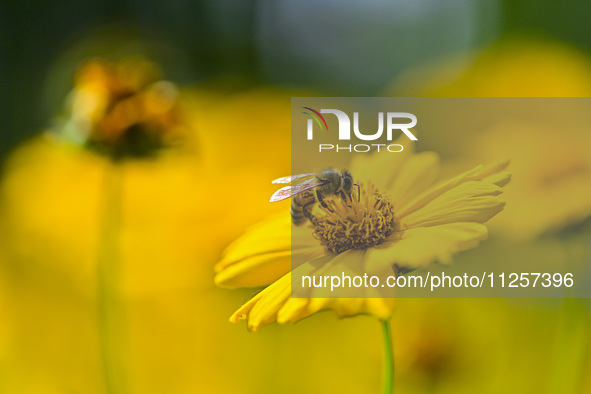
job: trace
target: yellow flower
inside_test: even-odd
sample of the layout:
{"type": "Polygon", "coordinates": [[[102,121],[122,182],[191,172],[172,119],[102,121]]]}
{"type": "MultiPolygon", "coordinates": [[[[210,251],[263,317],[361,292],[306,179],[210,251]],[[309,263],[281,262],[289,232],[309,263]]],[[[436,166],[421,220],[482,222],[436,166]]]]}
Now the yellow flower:
{"type": "Polygon", "coordinates": [[[449,131],[456,134],[433,134],[429,144],[439,147],[442,154],[456,157],[458,164],[464,166],[488,161],[501,154],[512,159],[512,172],[516,181],[507,189],[505,197],[508,202],[507,212],[490,224],[490,229],[513,241],[531,239],[545,233],[558,231],[583,222],[591,216],[591,138],[588,131],[588,109],[584,100],[554,99],[532,100],[528,97],[587,97],[591,95],[591,59],[587,53],[567,44],[556,41],[535,39],[510,39],[501,41],[475,57],[467,69],[460,67],[460,61],[436,65],[428,70],[412,70],[394,85],[408,95],[447,97],[525,97],[520,101],[514,101],[519,107],[515,114],[500,112],[488,129],[478,133],[460,132],[460,128],[449,131]],[[452,139],[460,143],[449,144],[452,139]]]}
{"type": "Polygon", "coordinates": [[[432,262],[449,263],[453,254],[476,246],[487,234],[485,222],[502,210],[504,204],[499,197],[511,174],[505,171],[508,161],[481,166],[445,181],[434,184],[439,170],[438,156],[432,152],[414,153],[409,145],[393,158],[386,155],[362,156],[352,162],[350,170],[362,189],[359,201],[348,200],[349,207],[337,198],[327,200],[330,209],[314,208],[313,219],[308,227],[292,229],[289,215],[275,216],[257,225],[227,248],[223,257],[216,267],[216,283],[224,287],[259,286],[269,285],[236,311],[231,318],[232,323],[247,318],[249,329],[254,330],[273,322],[284,323],[297,321],[322,310],[332,310],[342,317],[369,313],[381,319],[390,319],[394,308],[394,298],[380,298],[380,294],[368,288],[357,294],[360,298],[322,298],[322,290],[313,290],[303,298],[291,298],[291,266],[301,275],[376,272],[394,274],[426,266],[432,262]],[[353,241],[348,234],[362,228],[353,241]],[[340,228],[348,223],[354,222],[355,226],[340,228]],[[382,226],[385,217],[390,226],[382,226]],[[336,223],[332,229],[326,227],[336,223]]]}
{"type": "MultiPolygon", "coordinates": [[[[265,200],[274,187],[254,189],[252,184],[262,184],[276,172],[288,172],[290,167],[289,146],[289,102],[293,92],[265,87],[229,93],[219,87],[181,89],[180,97],[187,123],[186,127],[195,133],[192,145],[163,151],[155,160],[126,160],[117,164],[124,190],[121,203],[120,250],[119,266],[121,299],[124,306],[128,352],[121,352],[130,388],[140,393],[191,392],[231,393],[262,391],[273,383],[262,383],[253,368],[273,369],[262,349],[274,346],[272,337],[246,342],[244,334],[225,323],[225,313],[248,295],[226,292],[214,286],[211,279],[212,268],[224,247],[258,217],[269,212],[268,205],[252,206],[255,202],[265,200]],[[264,118],[249,116],[261,109],[270,115],[264,118]],[[236,352],[253,356],[237,360],[236,352]],[[203,316],[207,316],[213,324],[203,324],[203,316]],[[248,153],[259,149],[256,160],[248,153]],[[237,379],[226,379],[229,373],[237,379]],[[245,210],[242,204],[254,207],[245,210]]],[[[17,148],[6,160],[0,186],[0,363],[1,370],[0,393],[60,393],[67,387],[72,391],[93,394],[104,393],[97,334],[96,279],[99,230],[104,219],[105,172],[113,170],[109,158],[69,144],[58,144],[45,133],[17,148]]]]}
{"type": "Polygon", "coordinates": [[[395,80],[385,93],[389,95],[427,96],[442,97],[588,97],[591,92],[591,61],[585,53],[567,44],[556,41],[533,39],[513,39],[501,41],[483,52],[455,58],[429,66],[425,69],[412,68],[395,80]]]}
{"type": "Polygon", "coordinates": [[[79,69],[75,77],[74,88],[70,94],[67,109],[67,118],[59,131],[65,138],[74,143],[85,144],[100,151],[117,157],[129,155],[139,156],[152,154],[156,149],[173,143],[184,134],[183,128],[186,123],[180,106],[179,93],[176,87],[171,83],[160,79],[160,73],[156,65],[140,57],[122,59],[118,62],[111,62],[101,59],[96,59],[85,62],[79,69]]]}
{"type": "Polygon", "coordinates": [[[553,105],[553,116],[549,117],[532,116],[530,121],[526,120],[518,121],[503,119],[488,132],[467,138],[464,149],[472,162],[492,157],[500,150],[512,157],[512,171],[518,182],[514,182],[506,192],[506,198],[510,203],[506,213],[494,221],[490,228],[498,229],[499,233],[512,240],[528,240],[548,232],[560,231],[570,226],[580,224],[591,217],[591,138],[588,134],[585,109],[579,108],[581,115],[577,115],[577,109],[569,104],[567,108],[553,105]],[[512,142],[508,144],[498,143],[502,140],[512,142]]]}

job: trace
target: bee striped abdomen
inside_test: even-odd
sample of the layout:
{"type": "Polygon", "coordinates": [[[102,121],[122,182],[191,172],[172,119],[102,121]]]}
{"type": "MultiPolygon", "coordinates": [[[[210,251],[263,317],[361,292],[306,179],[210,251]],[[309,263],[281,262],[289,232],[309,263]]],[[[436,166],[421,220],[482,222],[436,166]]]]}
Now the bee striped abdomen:
{"type": "Polygon", "coordinates": [[[313,204],[316,200],[314,193],[310,191],[305,192],[300,194],[293,197],[291,201],[291,207],[290,211],[291,215],[292,223],[297,226],[302,225],[311,215],[310,211],[312,208],[313,204]]]}

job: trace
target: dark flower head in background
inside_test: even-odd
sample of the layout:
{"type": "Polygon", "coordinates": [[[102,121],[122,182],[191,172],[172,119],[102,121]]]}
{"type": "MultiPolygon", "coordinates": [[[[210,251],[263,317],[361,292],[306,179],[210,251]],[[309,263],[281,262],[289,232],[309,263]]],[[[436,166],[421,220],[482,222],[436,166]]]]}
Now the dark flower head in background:
{"type": "Polygon", "coordinates": [[[161,148],[171,145],[182,136],[183,117],[179,99],[179,92],[174,84],[161,79],[158,66],[140,57],[134,57],[115,62],[99,59],[90,60],[81,65],[76,74],[74,81],[74,87],[68,98],[66,120],[60,127],[59,132],[67,141],[92,148],[115,159],[152,156],[161,148]]]}

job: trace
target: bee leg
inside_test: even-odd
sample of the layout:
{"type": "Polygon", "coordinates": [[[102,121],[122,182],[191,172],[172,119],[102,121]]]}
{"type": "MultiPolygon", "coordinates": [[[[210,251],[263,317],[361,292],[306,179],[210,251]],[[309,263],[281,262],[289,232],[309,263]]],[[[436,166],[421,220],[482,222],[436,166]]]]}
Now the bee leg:
{"type": "Polygon", "coordinates": [[[302,211],[306,218],[310,220],[310,222],[312,222],[313,216],[311,213],[311,209],[309,210],[308,211],[308,207],[312,205],[316,202],[315,200],[311,200],[303,205],[302,207],[302,211]]]}
{"type": "Polygon", "coordinates": [[[330,208],[329,208],[325,201],[323,199],[321,193],[318,192],[318,190],[316,190],[316,197],[318,201],[321,205],[323,207],[328,210],[332,213],[335,212],[330,208]]]}
{"type": "MultiPolygon", "coordinates": [[[[351,195],[347,194],[343,191],[341,191],[340,194],[341,197],[346,204],[347,202],[347,195],[349,198],[349,200],[353,200],[351,199],[351,195]]],[[[352,207],[351,205],[347,204],[348,207],[352,207]]]]}

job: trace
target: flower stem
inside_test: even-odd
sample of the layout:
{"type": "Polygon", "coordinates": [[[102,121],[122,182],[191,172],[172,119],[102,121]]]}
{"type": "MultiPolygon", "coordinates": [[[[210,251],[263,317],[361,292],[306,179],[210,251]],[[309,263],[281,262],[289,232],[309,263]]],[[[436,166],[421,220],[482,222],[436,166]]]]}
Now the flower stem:
{"type": "MultiPolygon", "coordinates": [[[[560,394],[580,393],[582,389],[589,357],[587,351],[589,342],[588,335],[590,323],[588,312],[588,300],[579,298],[564,298],[562,302],[558,318],[558,324],[553,359],[553,369],[550,392],[560,394]]],[[[561,240],[564,250],[565,266],[572,270],[585,265],[589,256],[587,235],[568,234],[563,236],[561,240]]],[[[572,297],[573,293],[566,295],[572,297]]]]}
{"type": "Polygon", "coordinates": [[[384,379],[383,394],[390,394],[394,393],[394,365],[393,346],[390,326],[388,320],[381,320],[384,343],[384,379]]]}
{"type": "Polygon", "coordinates": [[[121,223],[122,193],[122,181],[121,166],[116,163],[109,163],[106,169],[103,190],[102,211],[100,217],[100,228],[97,259],[97,290],[99,341],[105,385],[105,391],[109,394],[120,394],[124,392],[123,355],[124,349],[122,307],[119,289],[119,238],[121,223]]]}
{"type": "Polygon", "coordinates": [[[560,315],[553,360],[553,372],[551,388],[551,393],[562,394],[573,394],[581,392],[584,380],[587,355],[589,325],[586,310],[585,300],[573,298],[563,299],[560,315]]]}

